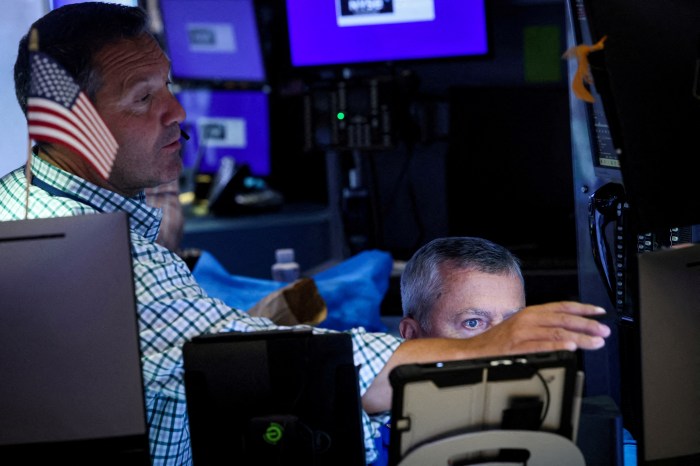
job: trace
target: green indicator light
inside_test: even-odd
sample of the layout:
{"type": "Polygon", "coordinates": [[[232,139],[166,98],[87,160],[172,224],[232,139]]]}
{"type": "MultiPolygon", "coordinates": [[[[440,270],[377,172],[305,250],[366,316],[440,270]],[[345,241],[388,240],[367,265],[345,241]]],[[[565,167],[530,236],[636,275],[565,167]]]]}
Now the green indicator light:
{"type": "Polygon", "coordinates": [[[281,439],[283,435],[284,429],[279,423],[271,422],[263,435],[263,440],[269,444],[276,445],[281,439]]]}
{"type": "Polygon", "coordinates": [[[338,112],[337,115],[337,119],[342,120],[345,118],[345,114],[342,112],[338,112]]]}

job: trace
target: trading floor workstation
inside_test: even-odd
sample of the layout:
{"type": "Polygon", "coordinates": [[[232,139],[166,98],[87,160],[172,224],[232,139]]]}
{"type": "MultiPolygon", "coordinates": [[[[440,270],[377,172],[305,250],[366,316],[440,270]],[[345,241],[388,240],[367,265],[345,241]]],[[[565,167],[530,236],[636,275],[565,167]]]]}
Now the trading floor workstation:
{"type": "MultiPolygon", "coordinates": [[[[153,32],[171,61],[172,92],[185,110],[180,199],[185,216],[182,254],[204,291],[225,301],[237,293],[251,303],[279,296],[293,284],[272,281],[271,267],[280,248],[291,249],[301,276],[315,280],[328,314],[312,324],[342,332],[318,335],[308,329],[210,334],[190,338],[181,349],[193,465],[468,465],[479,464],[641,466],[694,465],[700,461],[700,313],[700,245],[700,198],[695,194],[692,164],[700,150],[700,7],[689,1],[652,4],[630,0],[327,0],[133,0],[118,3],[145,8],[154,19],[153,32]],[[521,260],[529,304],[573,300],[600,306],[608,312],[600,319],[613,330],[602,349],[546,352],[402,365],[391,372],[392,403],[386,419],[387,448],[382,457],[367,464],[359,370],[353,359],[353,342],[343,325],[396,334],[401,307],[398,285],[402,266],[420,246],[440,236],[481,236],[507,246],[521,260]]],[[[0,222],[0,344],[0,464],[26,464],[60,457],[78,464],[157,464],[146,420],[139,332],[127,215],[117,214],[0,222]]],[[[39,0],[44,13],[71,2],[39,0]]]]}

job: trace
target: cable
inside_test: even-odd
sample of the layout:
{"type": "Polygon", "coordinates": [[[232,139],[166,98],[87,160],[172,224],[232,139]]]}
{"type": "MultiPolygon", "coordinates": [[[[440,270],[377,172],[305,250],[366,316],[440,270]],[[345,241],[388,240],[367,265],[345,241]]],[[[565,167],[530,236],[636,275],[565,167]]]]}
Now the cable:
{"type": "Polygon", "coordinates": [[[539,427],[541,427],[543,423],[547,416],[550,405],[551,396],[547,382],[545,380],[539,370],[535,373],[542,383],[545,390],[545,404],[543,409],[543,413],[541,418],[539,427]]]}

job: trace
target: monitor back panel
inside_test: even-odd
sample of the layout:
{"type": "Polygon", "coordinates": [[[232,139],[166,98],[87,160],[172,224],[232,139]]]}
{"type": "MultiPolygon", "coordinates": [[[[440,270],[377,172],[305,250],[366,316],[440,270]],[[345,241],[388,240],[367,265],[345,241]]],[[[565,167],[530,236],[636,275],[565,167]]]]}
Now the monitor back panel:
{"type": "Polygon", "coordinates": [[[639,320],[641,363],[642,436],[639,440],[639,456],[643,463],[685,465],[700,463],[700,244],[688,247],[662,250],[639,254],[639,320]]]}
{"type": "Polygon", "coordinates": [[[70,464],[83,464],[81,458],[93,463],[108,464],[128,459],[132,464],[149,464],[148,446],[133,279],[127,217],[122,213],[0,222],[0,375],[0,464],[12,464],[10,456],[17,458],[20,464],[29,464],[31,459],[49,458],[53,461],[66,460],[70,464]]]}
{"type": "Polygon", "coordinates": [[[306,331],[240,332],[198,337],[184,346],[185,380],[194,464],[214,466],[228,464],[234,459],[241,464],[290,465],[364,465],[365,461],[359,392],[350,336],[346,334],[313,335],[306,331]]]}
{"type": "Polygon", "coordinates": [[[430,363],[399,365],[389,375],[393,390],[389,465],[397,465],[407,455],[416,449],[441,439],[465,433],[495,429],[540,430],[559,434],[570,439],[574,439],[577,426],[581,380],[578,380],[575,353],[562,351],[533,354],[430,363]]]}

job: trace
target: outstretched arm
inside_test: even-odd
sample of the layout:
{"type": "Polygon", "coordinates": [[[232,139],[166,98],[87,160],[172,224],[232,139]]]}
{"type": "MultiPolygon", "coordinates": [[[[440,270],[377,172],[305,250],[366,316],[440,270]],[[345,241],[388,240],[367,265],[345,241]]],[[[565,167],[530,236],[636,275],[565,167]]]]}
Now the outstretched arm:
{"type": "Polygon", "coordinates": [[[610,335],[609,327],[587,317],[603,315],[605,311],[597,306],[567,301],[531,306],[527,307],[488,331],[475,337],[467,339],[450,339],[436,338],[414,339],[402,343],[373,382],[362,398],[363,407],[369,413],[381,412],[390,409],[392,393],[388,375],[394,367],[403,364],[454,360],[524,353],[584,349],[589,350],[598,349],[604,346],[604,338],[610,335]]]}

